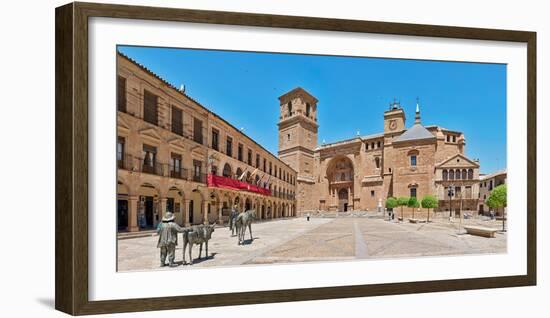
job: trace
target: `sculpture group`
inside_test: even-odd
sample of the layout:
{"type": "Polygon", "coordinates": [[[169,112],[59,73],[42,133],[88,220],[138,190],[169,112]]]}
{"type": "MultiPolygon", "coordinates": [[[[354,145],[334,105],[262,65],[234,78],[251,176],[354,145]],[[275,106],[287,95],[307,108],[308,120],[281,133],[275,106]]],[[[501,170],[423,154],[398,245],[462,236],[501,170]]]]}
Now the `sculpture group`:
{"type": "MultiPolygon", "coordinates": [[[[183,264],[193,264],[192,251],[193,245],[199,245],[199,260],[202,255],[203,244],[205,247],[206,258],[208,258],[208,242],[211,238],[215,228],[215,224],[194,225],[189,227],[181,227],[173,221],[175,218],[172,212],[167,212],[163,218],[157,229],[158,239],[157,247],[160,248],[160,267],[166,266],[166,257],[169,262],[168,266],[172,267],[176,267],[175,260],[175,249],[178,243],[178,233],[182,233],[183,243],[183,264]],[[189,244],[189,263],[186,262],[186,249],[189,244]]],[[[239,213],[236,204],[233,208],[229,217],[229,226],[232,236],[238,235],[238,245],[243,245],[245,242],[245,236],[247,227],[250,234],[250,242],[254,241],[251,228],[252,223],[256,218],[256,210],[249,210],[239,213]]]]}
{"type": "Polygon", "coordinates": [[[199,250],[199,259],[201,258],[203,245],[204,243],[206,250],[206,258],[208,258],[208,242],[211,238],[213,231],[214,233],[215,224],[196,225],[184,228],[174,222],[175,216],[169,211],[162,220],[157,229],[157,233],[159,237],[157,247],[160,248],[160,266],[162,267],[166,266],[166,258],[168,257],[170,267],[176,267],[175,260],[175,248],[178,243],[178,233],[182,233],[184,247],[183,248],[183,264],[187,264],[185,257],[185,252],[188,244],[189,246],[189,264],[193,265],[192,250],[193,245],[200,245],[199,250]]]}

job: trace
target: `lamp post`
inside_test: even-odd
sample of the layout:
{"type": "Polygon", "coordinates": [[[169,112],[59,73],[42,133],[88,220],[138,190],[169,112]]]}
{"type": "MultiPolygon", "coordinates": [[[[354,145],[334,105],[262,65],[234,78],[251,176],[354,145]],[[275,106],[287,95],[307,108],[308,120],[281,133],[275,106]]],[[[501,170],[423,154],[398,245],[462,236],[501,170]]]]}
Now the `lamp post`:
{"type": "Polygon", "coordinates": [[[449,221],[451,221],[452,217],[452,198],[454,195],[454,186],[452,183],[449,187],[448,193],[449,199],[449,211],[450,209],[449,216],[449,221]]]}

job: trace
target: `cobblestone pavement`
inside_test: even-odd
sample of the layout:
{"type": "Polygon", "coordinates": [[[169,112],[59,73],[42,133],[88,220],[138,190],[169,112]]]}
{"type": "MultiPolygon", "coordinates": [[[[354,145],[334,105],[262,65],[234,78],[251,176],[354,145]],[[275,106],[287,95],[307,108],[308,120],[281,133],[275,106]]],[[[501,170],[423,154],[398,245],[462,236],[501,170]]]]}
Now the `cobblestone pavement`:
{"type": "MultiPolygon", "coordinates": [[[[308,222],[303,218],[295,218],[256,223],[252,225],[253,241],[249,242],[250,234],[246,233],[247,245],[237,245],[237,237],[231,237],[228,227],[217,227],[209,244],[209,258],[202,259],[198,259],[198,246],[193,247],[194,266],[179,266],[175,269],[186,269],[213,266],[232,266],[244,264],[263,264],[360,259],[371,258],[386,258],[493,253],[506,253],[506,234],[498,231],[495,238],[487,238],[469,235],[459,230],[458,220],[452,223],[445,219],[438,219],[431,223],[414,224],[406,222],[400,223],[362,217],[348,217],[346,218],[313,218],[308,222]]],[[[159,251],[156,247],[158,236],[150,236],[118,240],[118,271],[149,270],[169,270],[169,267],[159,268],[159,251]]],[[[500,221],[464,220],[464,224],[472,224],[501,229],[500,221]]],[[[176,249],[176,262],[182,265],[182,242],[176,249]]]]}

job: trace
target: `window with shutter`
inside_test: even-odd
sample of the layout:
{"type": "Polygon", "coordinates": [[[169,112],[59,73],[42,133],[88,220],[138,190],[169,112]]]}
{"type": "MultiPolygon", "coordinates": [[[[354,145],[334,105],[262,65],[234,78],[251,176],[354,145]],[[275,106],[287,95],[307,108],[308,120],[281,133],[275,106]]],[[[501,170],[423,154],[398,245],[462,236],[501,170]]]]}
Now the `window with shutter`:
{"type": "Polygon", "coordinates": [[[196,118],[194,118],[194,141],[200,144],[203,144],[202,122],[202,121],[196,118]]]}
{"type": "Polygon", "coordinates": [[[122,77],[123,76],[118,76],[117,79],[117,109],[122,112],[126,112],[127,111],[126,90],[126,78],[122,77]]]}
{"type": "Polygon", "coordinates": [[[172,123],[171,127],[172,131],[173,132],[179,135],[183,135],[183,114],[182,110],[174,106],[172,106],[172,111],[171,115],[172,117],[171,121],[172,123]]]}
{"type": "Polygon", "coordinates": [[[155,95],[145,90],[144,93],[144,118],[143,116],[144,121],[148,122],[152,124],[157,125],[158,123],[158,116],[157,112],[158,104],[158,97],[155,95]]]}

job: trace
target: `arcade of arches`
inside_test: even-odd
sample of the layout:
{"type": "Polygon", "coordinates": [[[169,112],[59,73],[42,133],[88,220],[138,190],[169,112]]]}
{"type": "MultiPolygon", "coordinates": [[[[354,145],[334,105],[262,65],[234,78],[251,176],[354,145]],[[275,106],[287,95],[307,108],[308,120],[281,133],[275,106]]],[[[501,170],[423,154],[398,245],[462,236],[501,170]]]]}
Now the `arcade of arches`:
{"type": "Polygon", "coordinates": [[[154,229],[167,211],[175,214],[175,222],[182,226],[188,226],[196,224],[216,223],[221,224],[227,223],[232,205],[237,205],[237,211],[256,209],[258,221],[279,218],[296,216],[296,210],[295,205],[280,199],[239,191],[209,188],[204,186],[192,189],[188,185],[180,187],[143,181],[139,186],[133,188],[129,187],[129,183],[119,178],[118,184],[117,209],[118,231],[134,231],[154,229]]]}

